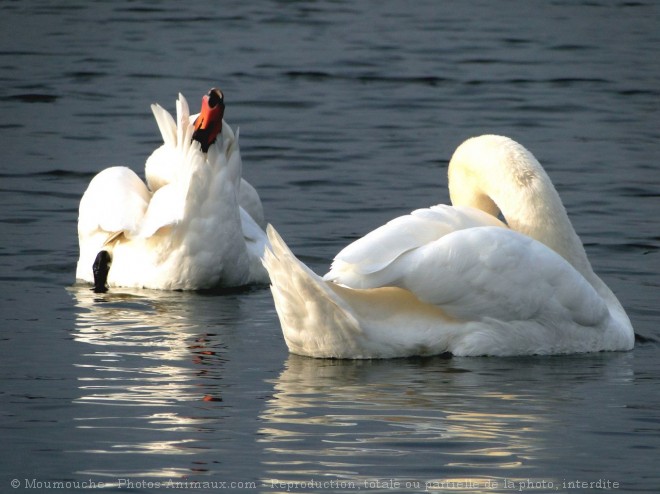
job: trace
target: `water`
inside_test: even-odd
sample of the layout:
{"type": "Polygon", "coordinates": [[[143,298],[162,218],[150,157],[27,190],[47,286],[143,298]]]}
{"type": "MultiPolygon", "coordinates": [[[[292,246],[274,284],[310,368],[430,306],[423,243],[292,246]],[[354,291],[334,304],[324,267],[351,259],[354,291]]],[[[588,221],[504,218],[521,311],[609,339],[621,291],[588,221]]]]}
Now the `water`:
{"type": "Polygon", "coordinates": [[[45,491],[53,481],[91,483],[112,492],[150,492],[167,487],[210,493],[221,489],[268,492],[414,492],[427,489],[439,492],[591,492],[608,485],[622,492],[656,492],[660,484],[657,461],[660,444],[659,283],[658,159],[660,92],[658,9],[654,2],[248,2],[217,3],[145,2],[3,2],[0,6],[0,128],[3,154],[0,163],[0,371],[1,489],[45,491]],[[446,164],[454,148],[468,136],[489,132],[512,136],[534,152],[552,176],[597,271],[622,300],[642,341],[629,353],[517,359],[440,358],[355,362],[312,360],[287,354],[268,289],[221,293],[170,293],[118,290],[99,296],[75,284],[77,203],[92,175],[110,165],[125,164],[142,173],[144,161],[161,140],[148,105],[157,101],[172,111],[177,92],[183,92],[193,104],[214,84],[227,94],[227,121],[241,128],[244,174],[259,190],[269,218],[296,253],[316,271],[324,272],[338,249],[391,218],[416,208],[447,201],[446,164]]]}

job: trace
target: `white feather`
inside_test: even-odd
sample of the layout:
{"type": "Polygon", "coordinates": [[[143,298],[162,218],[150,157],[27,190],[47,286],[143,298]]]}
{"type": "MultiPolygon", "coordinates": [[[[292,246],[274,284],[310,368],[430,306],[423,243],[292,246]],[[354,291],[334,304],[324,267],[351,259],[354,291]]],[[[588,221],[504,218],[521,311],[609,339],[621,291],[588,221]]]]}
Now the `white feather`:
{"type": "Polygon", "coordinates": [[[168,112],[158,104],[152,104],[151,108],[162,136],[164,142],[166,146],[174,148],[176,147],[177,139],[177,127],[176,123],[169,112],[168,112]]]}
{"type": "MultiPolygon", "coordinates": [[[[113,167],[99,173],[91,182],[80,202],[78,231],[80,251],[76,274],[77,279],[93,283],[92,265],[99,251],[104,249],[112,252],[112,263],[108,277],[109,286],[142,287],[164,289],[200,289],[218,286],[238,286],[255,283],[265,283],[269,280],[260,259],[267,241],[264,231],[241,209],[242,164],[237,136],[223,121],[223,136],[204,154],[198,142],[192,140],[193,124],[185,98],[180,94],[177,103],[177,125],[171,115],[159,105],[151,106],[164,142],[147,160],[145,172],[149,188],[127,167],[113,167]]],[[[244,196],[250,210],[263,223],[263,210],[256,190],[247,183],[244,196]]]]}
{"type": "Polygon", "coordinates": [[[519,355],[567,353],[632,349],[634,334],[628,317],[614,294],[593,272],[580,241],[551,182],[534,157],[519,144],[500,136],[484,136],[467,141],[457,149],[449,165],[450,191],[454,206],[437,205],[395,219],[344,248],[336,257],[328,274],[322,279],[297,260],[272,227],[267,230],[270,244],[263,261],[270,275],[274,299],[286,342],[291,352],[316,357],[357,358],[399,357],[450,352],[456,355],[519,355]],[[508,224],[501,222],[494,216],[501,212],[508,224]]]}

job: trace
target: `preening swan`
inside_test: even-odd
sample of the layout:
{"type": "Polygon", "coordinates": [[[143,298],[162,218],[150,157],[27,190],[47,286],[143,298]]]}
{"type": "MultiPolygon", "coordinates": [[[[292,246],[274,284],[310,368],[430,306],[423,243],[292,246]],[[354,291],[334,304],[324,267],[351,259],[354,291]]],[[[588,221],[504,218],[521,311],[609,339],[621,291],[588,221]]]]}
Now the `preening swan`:
{"type": "Polygon", "coordinates": [[[557,354],[632,349],[635,340],[631,323],[615,295],[593,271],[580,240],[549,177],[531,153],[510,138],[489,135],[468,139],[455,152],[447,170],[452,206],[438,205],[394,219],[351,244],[338,253],[329,271],[322,279],[296,258],[271,225],[267,229],[270,245],[265,251],[264,264],[269,272],[274,301],[288,348],[293,353],[315,357],[346,358],[380,358],[431,355],[449,352],[458,356],[557,354]],[[496,218],[501,212],[506,224],[496,218]]]}
{"type": "Polygon", "coordinates": [[[260,260],[267,241],[263,228],[265,224],[262,205],[256,190],[241,177],[242,165],[238,136],[224,120],[224,96],[220,90],[213,88],[203,97],[201,113],[191,117],[186,99],[180,94],[176,104],[177,120],[157,104],[151,106],[164,142],[148,159],[145,166],[146,185],[130,168],[118,166],[105,169],[92,179],[80,202],[78,228],[80,253],[76,274],[78,280],[94,283],[96,291],[105,291],[107,285],[114,286],[162,289],[203,289],[221,286],[231,287],[268,282],[268,276],[260,260]]]}

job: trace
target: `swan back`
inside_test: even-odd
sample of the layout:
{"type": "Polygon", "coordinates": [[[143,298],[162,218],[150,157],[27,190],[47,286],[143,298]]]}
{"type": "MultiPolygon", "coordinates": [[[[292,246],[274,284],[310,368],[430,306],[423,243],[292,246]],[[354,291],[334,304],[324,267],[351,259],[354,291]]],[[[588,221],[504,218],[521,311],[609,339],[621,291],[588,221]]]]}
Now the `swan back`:
{"type": "Polygon", "coordinates": [[[463,207],[450,207],[446,205],[437,205],[430,208],[416,210],[409,214],[394,219],[350,244],[337,254],[329,272],[324,276],[324,280],[331,281],[355,288],[371,288],[379,286],[391,286],[403,277],[405,273],[397,261],[407,253],[416,250],[437,240],[455,231],[484,226],[507,227],[498,219],[475,208],[463,207]]]}

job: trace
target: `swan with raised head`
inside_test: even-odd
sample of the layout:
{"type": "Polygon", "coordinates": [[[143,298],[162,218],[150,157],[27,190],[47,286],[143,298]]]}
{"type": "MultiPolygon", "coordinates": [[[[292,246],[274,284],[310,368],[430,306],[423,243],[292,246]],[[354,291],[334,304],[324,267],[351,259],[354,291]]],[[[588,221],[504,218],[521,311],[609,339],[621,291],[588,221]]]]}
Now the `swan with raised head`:
{"type": "Polygon", "coordinates": [[[268,283],[268,276],[260,260],[267,241],[263,228],[265,224],[262,204],[256,191],[241,175],[242,165],[238,136],[224,120],[224,94],[214,87],[203,97],[200,115],[191,116],[186,98],[180,94],[176,103],[177,121],[157,103],[151,106],[165,144],[154,151],[145,164],[146,185],[129,167],[116,166],[103,170],[92,179],[80,202],[78,224],[80,255],[77,265],[76,279],[94,284],[95,291],[104,292],[108,287],[123,287],[190,290],[268,283]]]}
{"type": "Polygon", "coordinates": [[[271,225],[267,229],[270,245],[265,252],[264,263],[270,275],[272,293],[287,345],[292,353],[315,357],[340,358],[379,358],[434,355],[448,352],[457,356],[559,354],[632,349],[635,336],[629,319],[615,295],[593,271],[581,242],[550,179],[534,156],[520,144],[506,137],[487,135],[466,140],[455,152],[449,164],[448,181],[452,206],[440,205],[418,210],[393,220],[347,246],[336,256],[329,272],[321,278],[295,257],[271,225]],[[496,218],[500,213],[507,223],[496,218]]]}

